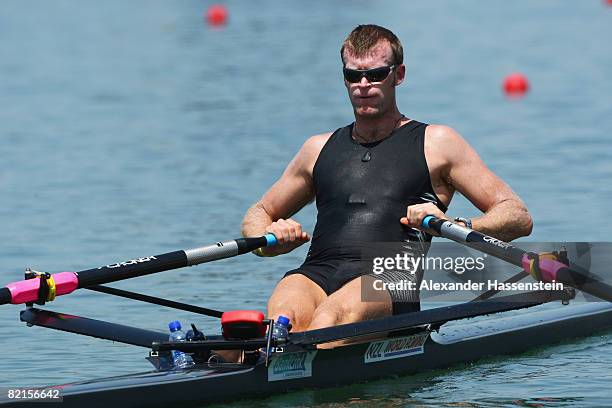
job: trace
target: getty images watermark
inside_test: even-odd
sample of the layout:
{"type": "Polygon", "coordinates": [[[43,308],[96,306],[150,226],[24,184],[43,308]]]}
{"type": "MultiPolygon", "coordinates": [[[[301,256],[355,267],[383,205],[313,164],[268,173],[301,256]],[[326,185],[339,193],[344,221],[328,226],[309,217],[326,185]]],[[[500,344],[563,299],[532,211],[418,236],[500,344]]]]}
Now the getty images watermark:
{"type": "MultiPolygon", "coordinates": [[[[471,300],[488,291],[496,291],[503,295],[528,292],[545,291],[566,291],[567,287],[560,282],[539,282],[531,276],[521,276],[513,278],[521,270],[515,266],[495,257],[484,254],[476,249],[450,242],[436,242],[432,243],[381,243],[362,248],[362,301],[381,301],[385,292],[389,292],[393,300],[412,302],[424,301],[463,302],[471,300]]],[[[569,260],[601,274],[601,268],[593,266],[612,264],[612,245],[608,243],[569,243],[521,243],[521,247],[528,251],[543,253],[547,251],[558,251],[567,249],[569,260]]],[[[578,300],[597,301],[594,297],[578,293],[578,300]]],[[[611,277],[602,277],[605,282],[611,277]]],[[[603,271],[609,274],[608,268],[603,271]]]]}
{"type": "Polygon", "coordinates": [[[428,291],[482,291],[487,290],[510,291],[557,290],[564,290],[564,284],[557,282],[506,282],[495,279],[483,282],[470,279],[460,282],[440,282],[429,279],[413,279],[419,271],[441,271],[450,272],[460,275],[473,271],[485,271],[485,256],[473,257],[443,257],[437,256],[429,257],[424,254],[414,256],[407,253],[403,253],[388,257],[375,257],[372,261],[372,272],[373,276],[390,275],[401,276],[402,273],[411,276],[397,281],[386,281],[382,279],[376,279],[373,283],[374,290],[383,291],[411,290],[428,291]]]}

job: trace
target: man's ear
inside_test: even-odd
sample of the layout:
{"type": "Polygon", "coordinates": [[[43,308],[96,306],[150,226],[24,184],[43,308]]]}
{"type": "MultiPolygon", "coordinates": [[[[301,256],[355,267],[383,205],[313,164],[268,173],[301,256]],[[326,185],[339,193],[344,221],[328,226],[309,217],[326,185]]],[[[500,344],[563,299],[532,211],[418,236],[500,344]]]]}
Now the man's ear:
{"type": "Polygon", "coordinates": [[[403,82],[405,78],[406,68],[404,64],[400,64],[395,70],[395,86],[399,85],[403,82]]]}

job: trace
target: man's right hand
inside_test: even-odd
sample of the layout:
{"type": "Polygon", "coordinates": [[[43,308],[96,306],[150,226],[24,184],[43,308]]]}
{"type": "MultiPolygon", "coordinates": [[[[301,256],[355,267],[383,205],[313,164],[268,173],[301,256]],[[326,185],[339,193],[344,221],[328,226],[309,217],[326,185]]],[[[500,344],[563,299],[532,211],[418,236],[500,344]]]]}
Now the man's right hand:
{"type": "Polygon", "coordinates": [[[272,247],[261,248],[261,253],[265,256],[274,256],[290,252],[296,248],[302,245],[310,240],[310,236],[303,230],[301,224],[291,219],[279,219],[266,228],[266,233],[270,233],[275,234],[278,244],[272,247]]]}

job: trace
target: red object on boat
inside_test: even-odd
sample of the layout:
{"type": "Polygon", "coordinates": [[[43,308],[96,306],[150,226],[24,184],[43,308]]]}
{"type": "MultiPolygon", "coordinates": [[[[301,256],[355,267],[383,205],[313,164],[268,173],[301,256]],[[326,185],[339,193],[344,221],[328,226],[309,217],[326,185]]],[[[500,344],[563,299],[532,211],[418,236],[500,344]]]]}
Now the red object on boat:
{"type": "Polygon", "coordinates": [[[208,8],[206,15],[206,20],[210,26],[218,26],[227,24],[228,13],[227,9],[224,5],[216,4],[208,8]]]}
{"type": "Polygon", "coordinates": [[[514,73],[507,76],[504,80],[503,88],[506,94],[514,96],[522,95],[526,93],[529,89],[529,83],[525,75],[518,73],[514,73]]]}
{"type": "Polygon", "coordinates": [[[262,312],[251,310],[237,310],[222,313],[221,321],[223,336],[227,339],[248,339],[264,337],[266,333],[267,324],[264,321],[264,315],[262,312]]]}

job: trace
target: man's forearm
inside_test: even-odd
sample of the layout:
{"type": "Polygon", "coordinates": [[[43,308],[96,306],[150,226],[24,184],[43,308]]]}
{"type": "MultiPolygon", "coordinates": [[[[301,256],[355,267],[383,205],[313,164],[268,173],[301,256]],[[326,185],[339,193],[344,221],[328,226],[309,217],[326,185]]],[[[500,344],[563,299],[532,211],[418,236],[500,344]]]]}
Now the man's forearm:
{"type": "Polygon", "coordinates": [[[532,219],[525,205],[519,200],[510,199],[510,200],[503,201],[493,207],[482,216],[472,220],[473,228],[478,231],[505,241],[510,241],[523,236],[528,236],[531,232],[533,224],[532,219]]]}
{"type": "Polygon", "coordinates": [[[261,204],[257,202],[247,210],[242,223],[242,235],[245,237],[251,237],[264,235],[266,229],[274,220],[270,217],[261,204]]]}

